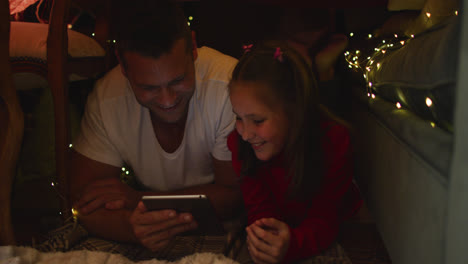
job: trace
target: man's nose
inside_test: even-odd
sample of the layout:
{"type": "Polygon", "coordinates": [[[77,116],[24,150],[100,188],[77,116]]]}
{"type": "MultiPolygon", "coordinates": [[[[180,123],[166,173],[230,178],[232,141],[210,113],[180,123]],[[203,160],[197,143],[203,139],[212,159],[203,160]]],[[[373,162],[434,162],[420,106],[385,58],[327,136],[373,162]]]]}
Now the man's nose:
{"type": "Polygon", "coordinates": [[[177,98],[177,93],[173,91],[174,90],[169,87],[162,87],[159,92],[157,96],[157,103],[162,107],[168,108],[172,107],[176,104],[177,98]]]}

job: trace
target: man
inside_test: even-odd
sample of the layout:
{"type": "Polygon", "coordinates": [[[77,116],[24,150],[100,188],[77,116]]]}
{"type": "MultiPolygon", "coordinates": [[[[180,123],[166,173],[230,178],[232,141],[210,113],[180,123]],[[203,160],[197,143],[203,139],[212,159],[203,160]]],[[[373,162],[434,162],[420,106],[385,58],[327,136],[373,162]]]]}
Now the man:
{"type": "Polygon", "coordinates": [[[152,0],[120,1],[118,18],[117,57],[120,64],[98,81],[88,99],[80,134],[74,143],[71,166],[71,198],[79,212],[80,223],[92,234],[111,240],[137,242],[154,251],[162,248],[176,235],[196,228],[197,224],[191,215],[186,213],[178,214],[173,210],[147,211],[140,200],[143,195],[184,194],[207,194],[221,218],[228,219],[242,208],[242,200],[237,179],[231,167],[231,155],[226,145],[226,137],[234,127],[234,118],[228,97],[227,84],[237,60],[206,47],[197,48],[194,36],[190,31],[182,11],[174,3],[152,0]],[[129,164],[134,171],[137,181],[146,191],[139,191],[131,188],[118,180],[123,163],[129,164]]]}

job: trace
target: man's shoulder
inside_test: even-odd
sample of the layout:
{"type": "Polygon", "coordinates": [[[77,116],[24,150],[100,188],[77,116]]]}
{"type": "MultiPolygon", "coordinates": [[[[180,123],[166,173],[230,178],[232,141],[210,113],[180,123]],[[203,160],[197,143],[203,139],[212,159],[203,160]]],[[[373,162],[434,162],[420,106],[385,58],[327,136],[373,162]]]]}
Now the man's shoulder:
{"type": "Polygon", "coordinates": [[[97,81],[94,87],[94,91],[99,98],[104,100],[111,99],[119,97],[128,95],[129,90],[129,86],[128,81],[124,75],[123,76],[120,66],[121,65],[117,65],[97,81]]]}
{"type": "Polygon", "coordinates": [[[239,60],[231,56],[222,53],[212,48],[204,46],[198,49],[198,57],[195,65],[197,72],[198,77],[204,80],[221,81],[226,83],[230,80],[232,71],[239,60]]]}

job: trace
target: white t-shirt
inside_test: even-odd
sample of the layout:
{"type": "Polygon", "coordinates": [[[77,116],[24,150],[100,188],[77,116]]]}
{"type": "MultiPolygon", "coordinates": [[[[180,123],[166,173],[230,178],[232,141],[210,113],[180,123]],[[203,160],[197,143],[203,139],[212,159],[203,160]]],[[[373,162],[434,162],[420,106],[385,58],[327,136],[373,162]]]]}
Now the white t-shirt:
{"type": "Polygon", "coordinates": [[[91,159],[114,166],[120,167],[125,163],[131,166],[139,182],[144,186],[155,191],[168,191],[213,182],[214,178],[212,163],[212,157],[219,160],[231,160],[231,153],[227,147],[226,141],[229,134],[234,128],[235,119],[229,99],[227,85],[231,77],[231,73],[237,62],[235,58],[228,56],[208,47],[198,48],[198,56],[195,62],[196,87],[194,94],[189,103],[189,110],[183,139],[178,149],[172,153],[165,152],[160,145],[154,133],[153,127],[148,109],[142,106],[137,102],[127,79],[121,72],[120,65],[113,69],[97,82],[95,87],[88,97],[84,116],[81,123],[81,131],[74,143],[74,149],[83,155],[91,159]]]}

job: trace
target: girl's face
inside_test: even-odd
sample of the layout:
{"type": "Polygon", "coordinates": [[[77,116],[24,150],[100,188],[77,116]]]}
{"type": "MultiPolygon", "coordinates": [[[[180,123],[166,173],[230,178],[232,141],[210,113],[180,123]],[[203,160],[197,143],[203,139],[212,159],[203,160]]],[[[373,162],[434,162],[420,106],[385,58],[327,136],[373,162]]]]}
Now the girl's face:
{"type": "Polygon", "coordinates": [[[289,126],[288,119],[284,110],[283,103],[276,99],[269,92],[269,87],[263,83],[243,81],[234,81],[230,87],[230,98],[234,113],[236,114],[236,126],[237,132],[241,135],[243,140],[250,143],[256,155],[259,160],[267,161],[274,157],[282,151],[285,145],[287,138],[289,126]]]}

